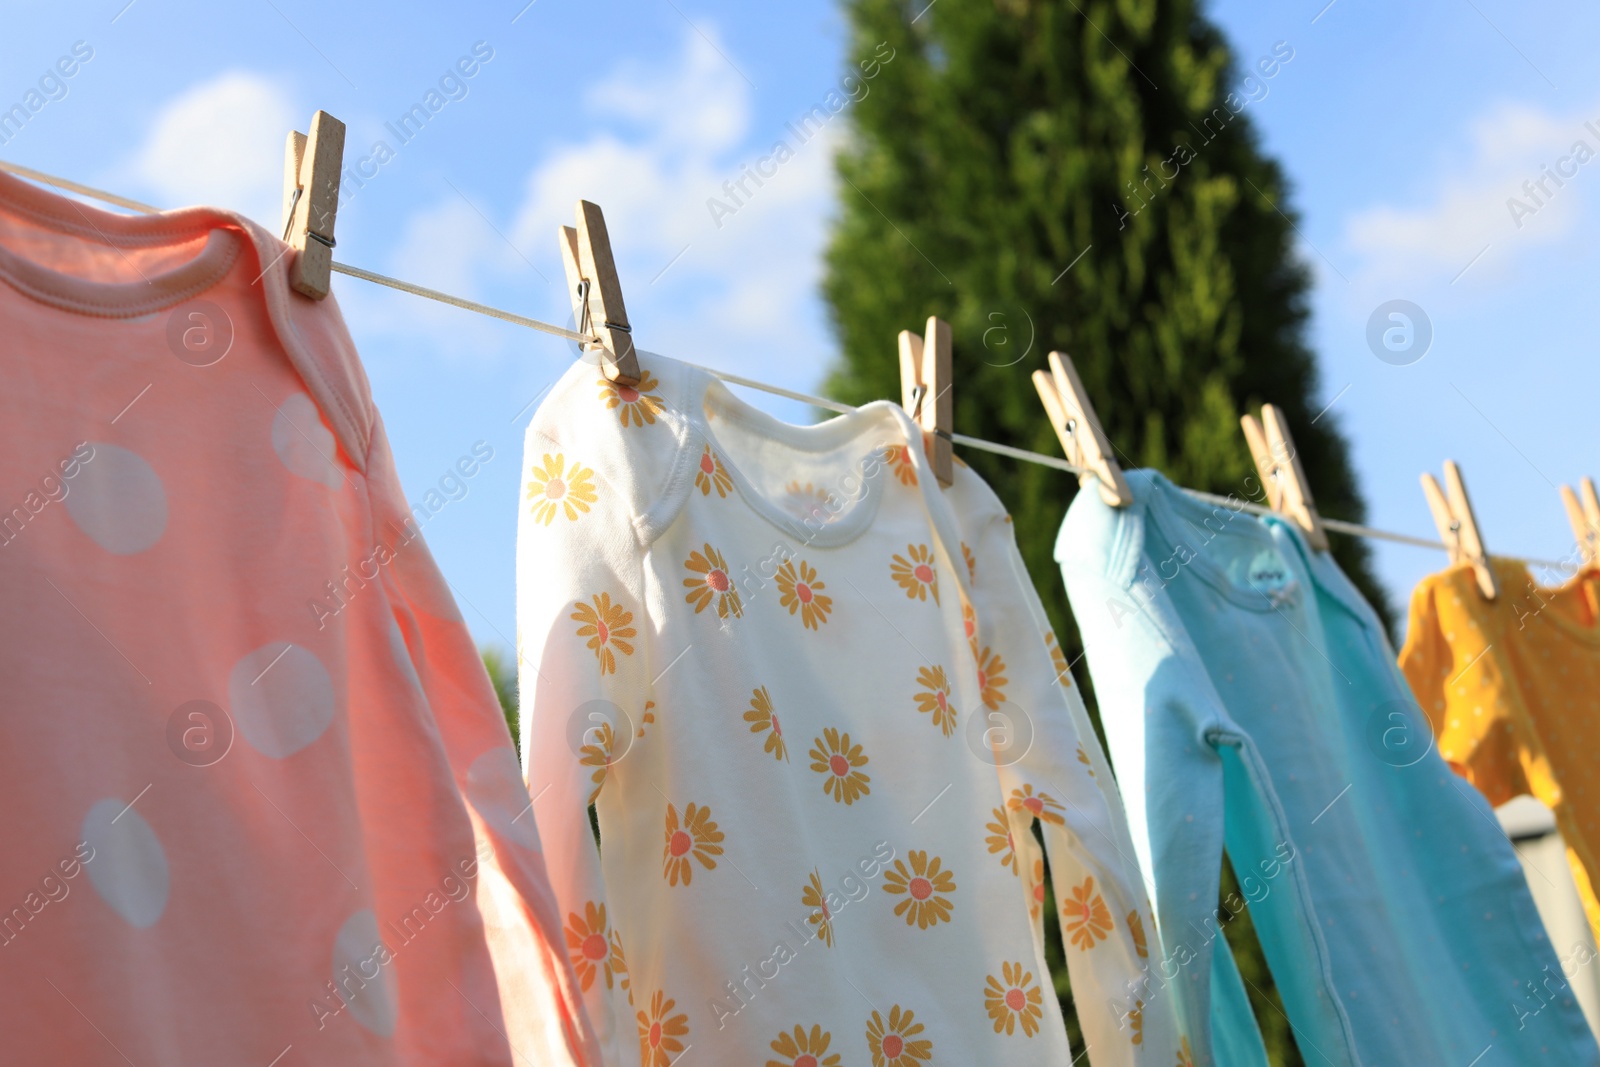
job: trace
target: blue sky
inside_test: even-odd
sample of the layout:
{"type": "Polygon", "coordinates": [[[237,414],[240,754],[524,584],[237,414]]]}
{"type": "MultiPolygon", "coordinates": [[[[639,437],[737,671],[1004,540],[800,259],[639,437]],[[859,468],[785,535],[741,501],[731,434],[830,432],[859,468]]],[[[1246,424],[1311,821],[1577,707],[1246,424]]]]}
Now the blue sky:
{"type": "MultiPolygon", "coordinates": [[[[17,100],[78,41],[94,55],[0,152],[0,156],[166,206],[211,201],[271,222],[278,216],[284,134],[322,107],[349,124],[347,161],[365,156],[393,122],[475,46],[493,55],[340,211],[340,259],[559,323],[570,316],[554,234],[581,195],[605,208],[639,346],[800,389],[815,389],[836,349],[816,289],[834,190],[829,158],[843,130],[828,126],[733,216],[714,220],[705,202],[840,82],[845,31],[838,9],[823,0],[769,6],[681,0],[383,5],[382,13],[304,0],[250,0],[226,6],[174,0],[114,0],[9,10],[0,44],[0,105],[17,100]]],[[[1593,301],[1600,265],[1593,238],[1600,201],[1600,160],[1579,165],[1570,152],[1580,138],[1600,154],[1600,74],[1590,56],[1600,12],[1575,4],[1497,0],[1345,0],[1264,4],[1225,0],[1209,8],[1246,64],[1284,42],[1295,52],[1247,110],[1291,178],[1303,254],[1316,279],[1312,341],[1322,367],[1322,401],[1350,434],[1375,525],[1433,535],[1417,476],[1451,456],[1462,464],[1491,551],[1559,558],[1572,544],[1554,486],[1600,470],[1593,301]],[[1372,311],[1395,298],[1417,303],[1432,321],[1433,343],[1422,360],[1402,367],[1376,359],[1365,338],[1372,311]],[[1521,188],[1558,164],[1572,174],[1534,203],[1521,188]],[[1506,201],[1516,195],[1534,209],[1515,219],[1506,201]]],[[[367,366],[409,497],[417,499],[480,440],[496,452],[468,493],[431,520],[426,534],[479,640],[509,646],[514,632],[513,547],[526,407],[572,360],[565,342],[337,277],[335,289],[367,366]]],[[[1383,545],[1379,570],[1399,601],[1442,554],[1383,545]]],[[[785,418],[807,418],[795,404],[751,397],[785,418]]]]}

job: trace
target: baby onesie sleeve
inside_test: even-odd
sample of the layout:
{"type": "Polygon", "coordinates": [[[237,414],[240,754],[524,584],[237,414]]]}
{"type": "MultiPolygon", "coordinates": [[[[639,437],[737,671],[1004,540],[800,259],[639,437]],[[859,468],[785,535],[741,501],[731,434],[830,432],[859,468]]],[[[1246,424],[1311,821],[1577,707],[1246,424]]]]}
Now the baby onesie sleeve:
{"type": "Polygon", "coordinates": [[[615,423],[604,433],[602,410],[562,411],[577,401],[557,396],[553,415],[592,420],[602,432],[584,432],[536,418],[526,437],[518,520],[517,605],[522,754],[530,807],[518,817],[537,825],[563,926],[563,944],[608,1064],[638,1063],[622,935],[608,902],[591,812],[612,767],[633,740],[649,690],[646,639],[649,630],[635,507],[639,492],[615,423]]]}
{"type": "MultiPolygon", "coordinates": [[[[456,996],[437,999],[438,1010],[455,1007],[475,1026],[481,1021],[503,1034],[516,1061],[527,1057],[552,1066],[592,1063],[599,1050],[562,945],[562,925],[533,820],[519,817],[526,807],[526,794],[515,749],[498,700],[449,587],[432,558],[401,489],[381,421],[374,412],[372,442],[366,466],[376,540],[374,551],[353,573],[378,568],[390,598],[389,644],[401,678],[419,693],[473,818],[476,852],[451,858],[450,875],[475,888],[493,971],[492,979],[478,984],[459,976],[456,996]]],[[[486,462],[494,453],[479,448],[473,460],[486,462]]]]}
{"type": "Polygon", "coordinates": [[[1224,842],[1224,768],[1217,746],[1225,733],[1221,700],[1202,668],[1163,586],[1161,570],[1145,560],[1140,513],[1108,508],[1093,492],[1078,494],[1055,547],[1095,685],[1101,721],[1114,756],[1137,859],[1154,880],[1163,951],[1143,962],[1140,990],[1147,1009],[1158,1002],[1177,1015],[1183,1047],[1200,1067],[1216,1063],[1266,1067],[1265,1050],[1216,917],[1224,842]]]}
{"type": "MultiPolygon", "coordinates": [[[[990,509],[980,499],[964,510],[987,512],[987,521],[966,526],[974,541],[967,549],[976,644],[972,651],[986,669],[981,737],[993,736],[1004,806],[991,815],[1008,826],[1011,840],[1031,845],[1036,823],[1044,842],[1076,1008],[1091,1063],[1097,1066],[1177,1063],[1182,1044],[1171,999],[1149,1002],[1139,994],[1141,981],[1158,941],[1118,789],[1063,655],[1015,545],[1012,526],[996,499],[990,509]]],[[[1018,850],[1031,909],[1044,902],[1040,866],[1025,847],[1018,850]]]]}

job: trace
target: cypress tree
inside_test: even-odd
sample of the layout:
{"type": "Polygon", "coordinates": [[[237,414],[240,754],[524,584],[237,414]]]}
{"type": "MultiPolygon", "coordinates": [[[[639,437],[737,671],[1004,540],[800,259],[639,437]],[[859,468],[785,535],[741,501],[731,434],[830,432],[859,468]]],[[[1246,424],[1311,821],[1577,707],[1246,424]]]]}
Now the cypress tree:
{"type": "Polygon", "coordinates": [[[503,650],[494,646],[481,646],[480,655],[495,691],[514,745],[520,748],[519,692],[517,682],[517,665],[508,658],[503,650]]]}
{"type": "MultiPolygon", "coordinates": [[[[1267,401],[1284,409],[1319,509],[1327,516],[1361,522],[1365,510],[1335,414],[1319,414],[1315,364],[1305,340],[1310,277],[1296,253],[1294,216],[1281,167],[1262,152],[1249,115],[1250,99],[1295,61],[1287,42],[1242,66],[1192,0],[847,0],[853,73],[866,73],[849,112],[849,138],[837,161],[840,205],[827,256],[824,289],[843,356],[827,382],[829,394],[852,403],[900,395],[894,335],[936,313],[953,325],[956,429],[1023,448],[1060,454],[1029,377],[1053,348],[1071,354],[1124,468],[1154,467],[1184,486],[1262,499],[1237,417],[1267,401]]],[[[1078,485],[1063,472],[958,448],[1011,509],[1020,548],[1070,660],[1082,650],[1052,555],[1055,533],[1078,485]]],[[[1228,927],[1242,970],[1260,989],[1258,1013],[1276,1063],[1299,1063],[1245,916],[1228,927]]],[[[1335,558],[1387,619],[1388,610],[1364,543],[1333,534],[1335,558]]]]}

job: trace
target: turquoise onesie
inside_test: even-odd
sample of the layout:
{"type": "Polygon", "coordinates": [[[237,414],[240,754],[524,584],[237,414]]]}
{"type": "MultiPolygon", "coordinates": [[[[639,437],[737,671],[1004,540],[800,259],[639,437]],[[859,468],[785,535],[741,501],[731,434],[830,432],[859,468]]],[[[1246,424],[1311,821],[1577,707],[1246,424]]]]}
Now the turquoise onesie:
{"type": "Polygon", "coordinates": [[[1135,502],[1114,510],[1091,491],[1077,494],[1055,546],[1079,628],[1141,863],[1152,880],[1167,959],[1152,962],[1144,992],[1175,997],[1198,1064],[1249,1067],[1266,1063],[1248,1001],[1222,932],[1234,912],[1247,906],[1306,1064],[1361,1067],[1595,1067],[1600,1053],[1569,990],[1553,995],[1549,1010],[1530,1015],[1523,1007],[1528,986],[1562,989],[1560,965],[1531,901],[1519,863],[1487,803],[1441,761],[1376,615],[1326,553],[1312,553],[1291,524],[1191,498],[1154,471],[1129,473],[1135,502]],[[1245,898],[1217,908],[1224,846],[1245,898]]]}

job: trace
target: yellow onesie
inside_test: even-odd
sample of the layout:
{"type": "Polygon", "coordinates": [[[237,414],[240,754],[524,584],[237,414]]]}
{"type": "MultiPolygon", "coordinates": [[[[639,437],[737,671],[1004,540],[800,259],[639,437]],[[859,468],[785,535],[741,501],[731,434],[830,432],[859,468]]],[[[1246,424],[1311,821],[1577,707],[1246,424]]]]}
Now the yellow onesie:
{"type": "Polygon", "coordinates": [[[1495,560],[1500,595],[1492,602],[1480,595],[1470,566],[1458,565],[1424,579],[1412,594],[1407,640],[1399,661],[1437,737],[1441,755],[1495,806],[1528,793],[1552,809],[1567,847],[1569,863],[1592,929],[1600,936],[1600,906],[1594,891],[1600,847],[1600,626],[1597,622],[1600,569],[1590,566],[1559,587],[1539,587],[1522,564],[1495,560]]]}

